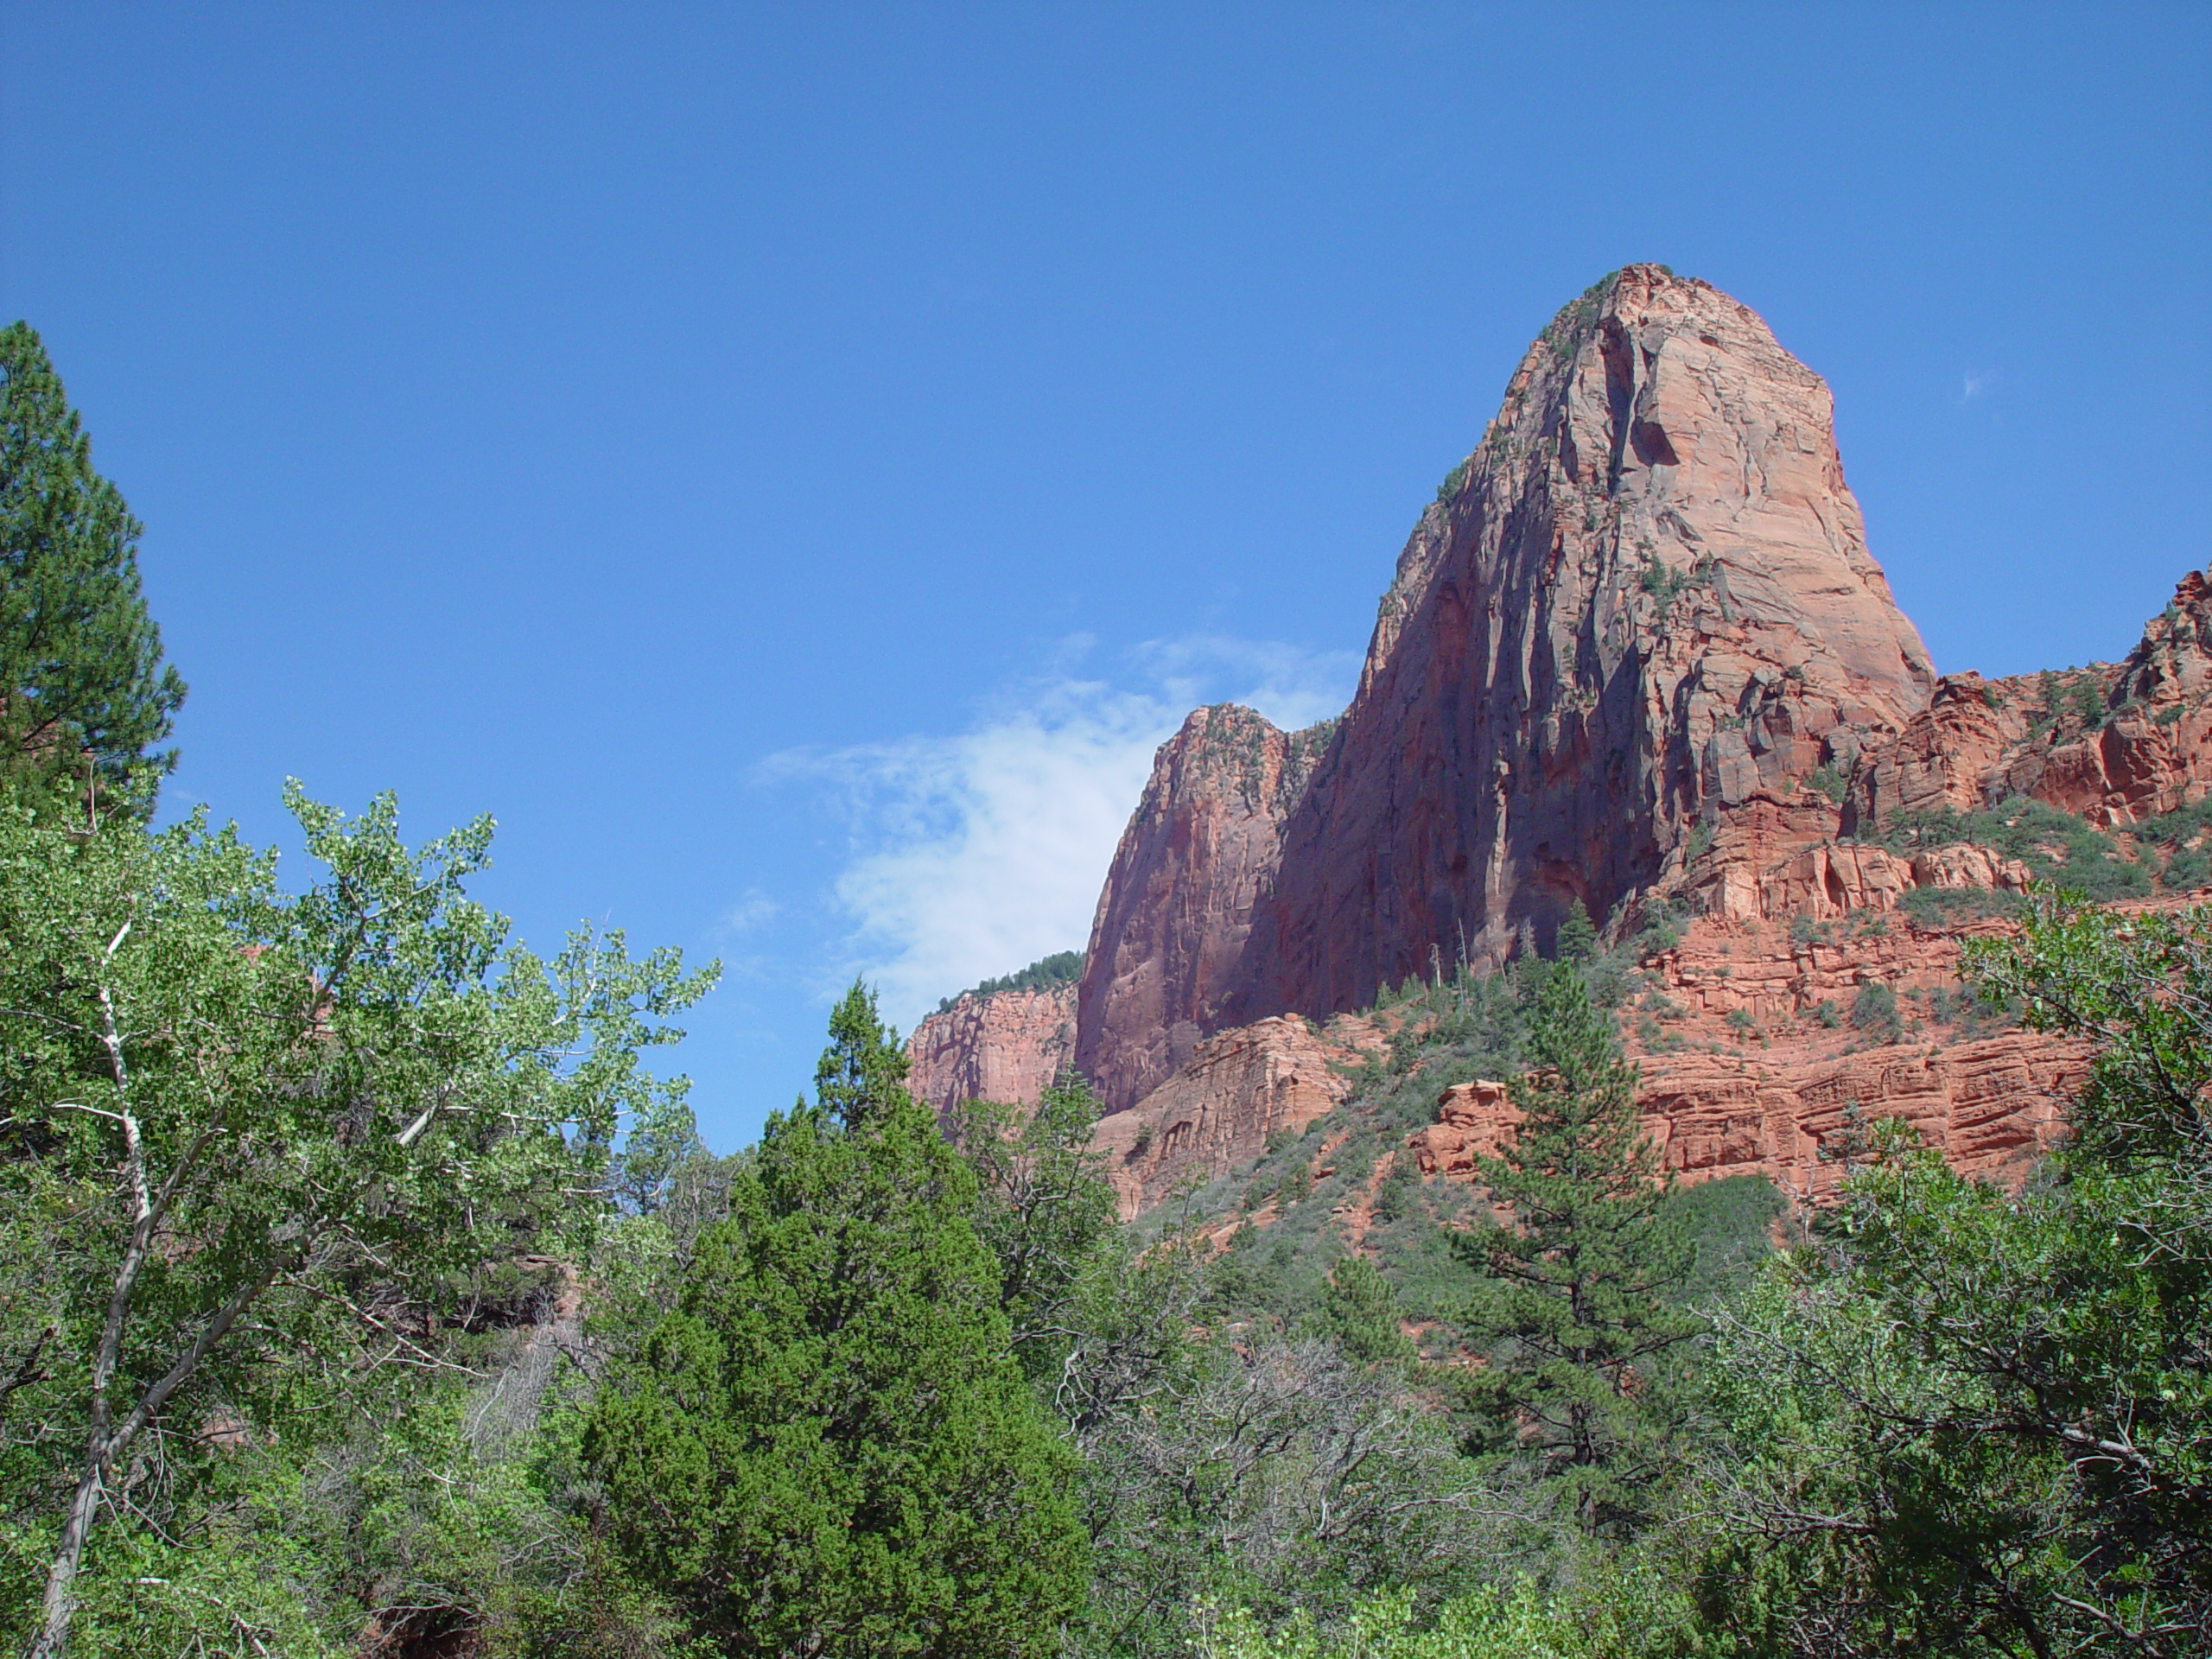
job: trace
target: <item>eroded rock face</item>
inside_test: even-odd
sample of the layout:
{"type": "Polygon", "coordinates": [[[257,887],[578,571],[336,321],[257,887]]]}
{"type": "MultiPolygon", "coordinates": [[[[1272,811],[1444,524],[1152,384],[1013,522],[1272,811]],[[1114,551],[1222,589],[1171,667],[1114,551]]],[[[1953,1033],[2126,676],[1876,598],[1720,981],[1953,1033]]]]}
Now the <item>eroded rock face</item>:
{"type": "Polygon", "coordinates": [[[1271,729],[1234,728],[1264,757],[1256,766],[1196,764],[1216,744],[1220,710],[1172,743],[1122,846],[1098,912],[1081,1003],[1077,1061],[1116,1107],[1142,1096],[1211,1030],[1289,1010],[1320,1016],[1370,1004],[1378,986],[1459,958],[1497,963],[1529,938],[1543,943],[1577,899],[1596,917],[1683,868],[1694,834],[1760,799],[1785,799],[1819,767],[1843,773],[1924,707],[1933,679],[1916,633],[1891,602],[1836,455],[1827,385],[1781,347],[1756,314],[1708,285],[1633,265],[1561,312],[1525,358],[1484,442],[1421,518],[1384,599],[1355,702],[1310,757],[1272,761],[1271,729]]]}
{"type": "Polygon", "coordinates": [[[1209,1179],[1259,1155],[1277,1129],[1298,1133],[1344,1099],[1350,1086],[1334,1067],[1355,1061],[1382,1042],[1382,1034],[1366,1021],[1338,1021],[1320,1035],[1295,1016],[1271,1018],[1217,1035],[1201,1043],[1180,1070],[1135,1108],[1102,1118],[1092,1138],[1126,1219],[1160,1202],[1191,1170],[1209,1179]]]}
{"type": "Polygon", "coordinates": [[[1843,767],[1921,710],[1933,682],[1923,646],[1871,557],[1834,448],[1829,393],[1749,309],[1706,284],[1633,266],[1558,317],[1525,359],[1460,485],[1423,516],[1385,598],[1359,693],[1284,832],[1281,870],[1255,918],[1248,992],[1237,1011],[1286,1007],[1315,1013],[1364,1005],[1380,983],[1427,969],[1432,954],[1497,961],[1528,935],[1543,944],[1576,899],[1597,918],[1681,861],[1696,828],[1762,795],[1783,797],[1820,766],[1843,767]]]}
{"type": "Polygon", "coordinates": [[[1075,1063],[1112,1112],[1130,1105],[1171,1077],[1194,1052],[1240,973],[1253,905],[1275,869],[1281,819],[1305,788],[1328,728],[1286,734],[1250,709],[1226,704],[1196,710],[1157,754],[1151,779],[1122,840],[1100,898],[1081,987],[1075,1063]]]}
{"type": "MultiPolygon", "coordinates": [[[[2064,1108],[2087,1078],[2089,1054],[2084,1044],[2018,1029],[1989,1032],[1959,1021],[1961,942],[2007,931],[1999,920],[1929,932],[1897,918],[1859,914],[1850,930],[1827,928],[1795,938],[1789,927],[1700,918],[1677,944],[1642,964],[1665,1023],[1627,1021],[1629,1054],[1641,1065],[1637,1109],[1667,1166],[1684,1181],[1758,1173],[1808,1202],[1827,1201],[1878,1119],[1904,1118],[1962,1172],[2004,1184],[2018,1180],[2062,1128],[2064,1108]],[[1898,1042],[1851,1027],[1853,999],[1870,982],[1887,988],[1899,1013],[1898,1042]]],[[[1101,1120],[1095,1135],[1127,1217],[1159,1204],[1187,1171],[1210,1179],[1258,1156],[1275,1128],[1302,1129],[1349,1094],[1343,1071],[1387,1047],[1395,1015],[1335,1020],[1319,1035],[1297,1019],[1274,1018],[1209,1038],[1182,1071],[1133,1109],[1101,1120]]],[[[1504,1081],[1463,1082],[1439,1092],[1434,1122],[1407,1136],[1403,1152],[1425,1179],[1477,1182],[1477,1160],[1510,1144],[1522,1116],[1504,1081]]],[[[1315,1154],[1316,1178],[1327,1173],[1327,1145],[1315,1154]]]]}
{"type": "Polygon", "coordinates": [[[969,1098],[1032,1106],[1073,1060],[1075,1037],[1075,986],[1066,985],[1043,991],[1001,990],[984,996],[963,995],[949,1009],[925,1018],[912,1034],[906,1046],[910,1065],[908,1088],[917,1099],[940,1112],[969,1098]]]}
{"type": "Polygon", "coordinates": [[[1737,1174],[1762,1174],[1792,1194],[1816,1202],[1830,1198],[1878,1119],[1902,1118],[1961,1173],[2004,1184],[2015,1182],[2063,1128],[2064,1108],[2088,1077],[2088,1055],[2084,1046],[2016,1030],[1943,1047],[1927,1043],[1886,1046],[1825,1060],[1790,1063],[1726,1053],[1681,1055],[1650,1064],[1637,1101],[1647,1131],[1678,1177],[1692,1180],[1737,1174]]]}
{"type": "Polygon", "coordinates": [[[2051,718],[2050,690],[2034,675],[1987,682],[1973,674],[1945,677],[1928,709],[1908,723],[1895,741],[1865,756],[1853,778],[1841,828],[1850,834],[1889,822],[1899,814],[1943,809],[1978,811],[2015,796],[2042,800],[2101,826],[2122,828],[2200,799],[2212,788],[2212,585],[2202,571],[2183,577],[2165,612],[2150,620],[2137,647],[2119,665],[2091,664],[2094,720],[2051,718]]]}

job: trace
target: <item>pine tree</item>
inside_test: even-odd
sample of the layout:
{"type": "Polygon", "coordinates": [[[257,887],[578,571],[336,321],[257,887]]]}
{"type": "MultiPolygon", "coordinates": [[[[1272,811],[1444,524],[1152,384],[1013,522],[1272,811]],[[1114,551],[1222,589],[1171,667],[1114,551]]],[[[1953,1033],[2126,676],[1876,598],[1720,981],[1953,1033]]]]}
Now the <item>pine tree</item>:
{"type": "Polygon", "coordinates": [[[1555,956],[1559,961],[1568,963],[1586,962],[1595,954],[1599,940],[1598,931],[1584,902],[1577,897],[1558,929],[1555,940],[1555,956]]]}
{"type": "Polygon", "coordinates": [[[141,593],[135,547],[142,530],[112,484],[92,469],[87,438],[35,332],[21,321],[0,329],[0,753],[12,772],[72,779],[81,791],[88,763],[109,791],[122,787],[135,766],[168,770],[175,755],[153,751],[168,735],[187,689],[173,668],[163,665],[161,642],[141,593]]]}
{"type": "Polygon", "coordinates": [[[1400,1330],[1400,1314],[1392,1287],[1371,1259],[1355,1253],[1341,1258],[1332,1269],[1319,1306],[1308,1322],[1313,1333],[1330,1339],[1349,1357],[1363,1364],[1400,1361],[1412,1357],[1414,1345],[1400,1330]]]}
{"type": "Polygon", "coordinates": [[[1012,1352],[998,1268],[974,1231],[975,1178],[923,1106],[884,1084],[896,1046],[858,987],[840,1007],[823,1067],[825,1090],[810,1109],[770,1118],[753,1163],[732,1183],[729,1220],[703,1230],[673,1310],[599,1397],[585,1443],[620,1543],[644,1576],[689,1608],[697,1634],[727,1655],[1013,1656],[1054,1651],[1058,1623],[1081,1599],[1085,1551],[1071,1504],[1072,1454],[1046,1425],[1012,1352]]]}
{"type": "Polygon", "coordinates": [[[1578,1518],[1594,1530],[1636,1518],[1643,1510],[1638,1491],[1657,1477],[1660,1419],[1649,1366],[1653,1357],[1692,1334],[1695,1322],[1669,1305],[1668,1293],[1684,1282],[1694,1261],[1693,1248],[1661,1213],[1665,1191],[1658,1153],[1641,1131],[1635,1107],[1636,1067],[1622,1060],[1609,1019],[1592,1003],[1581,975],[1563,965],[1542,976],[1529,1027],[1529,1052],[1535,1065],[1513,1090],[1522,1116],[1512,1143],[1478,1168],[1494,1200],[1511,1211],[1510,1225],[1486,1224],[1459,1236],[1454,1248],[1483,1277],[1465,1328],[1492,1348],[1487,1365],[1471,1375],[1467,1389],[1493,1450],[1533,1458],[1542,1475],[1565,1480],[1578,1518]]]}

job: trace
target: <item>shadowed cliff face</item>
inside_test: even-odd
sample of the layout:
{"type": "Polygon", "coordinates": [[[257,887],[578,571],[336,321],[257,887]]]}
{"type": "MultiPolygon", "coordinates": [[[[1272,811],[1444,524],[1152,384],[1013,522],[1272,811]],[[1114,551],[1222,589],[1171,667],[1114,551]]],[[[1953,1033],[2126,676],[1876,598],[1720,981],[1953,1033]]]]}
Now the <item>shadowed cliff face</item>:
{"type": "Polygon", "coordinates": [[[1370,1004],[1379,984],[1459,959],[1503,961],[1518,941],[1546,941],[1576,899],[1602,919],[1616,902],[1679,875],[1700,834],[1756,797],[1783,798],[1817,767],[1850,772],[1862,750],[1895,733],[1927,704],[1933,679],[1916,632],[1893,605],[1840,473],[1826,384],[1783,351],[1756,315],[1708,285],[1632,265],[1566,308],[1530,348],[1482,443],[1422,515],[1383,599],[1357,695],[1341,723],[1291,741],[1246,710],[1204,710],[1162,753],[1102,893],[1080,1003],[1077,1061],[1116,1110],[1166,1077],[1209,1031],[1288,1011],[1319,1016],[1370,1004]],[[1211,760],[1231,732],[1257,762],[1211,760]]]}

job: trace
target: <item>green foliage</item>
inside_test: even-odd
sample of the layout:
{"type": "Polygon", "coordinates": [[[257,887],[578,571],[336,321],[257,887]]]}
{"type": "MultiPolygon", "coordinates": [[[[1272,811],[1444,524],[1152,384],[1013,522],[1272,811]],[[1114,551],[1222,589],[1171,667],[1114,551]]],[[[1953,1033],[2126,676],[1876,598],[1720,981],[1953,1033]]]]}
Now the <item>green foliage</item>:
{"type": "Polygon", "coordinates": [[[1914,887],[1901,896],[1897,907],[1918,926],[1929,931],[1944,931],[1986,918],[2013,918],[2024,912],[2026,900],[2010,890],[1963,887],[1914,887]]]}
{"type": "Polygon", "coordinates": [[[918,1103],[868,1095],[868,1056],[890,1043],[865,1001],[846,1000],[822,1072],[835,1089],[861,1087],[858,1110],[842,1096],[770,1119],[754,1164],[732,1182],[729,1219],[703,1231],[673,1309],[617,1370],[593,1408],[585,1453],[609,1497],[615,1538],[645,1578],[679,1601],[720,1652],[954,1655],[1047,1652],[1081,1592],[1084,1551],[1071,1504],[1071,1457],[1040,1419],[1011,1348],[1003,1273],[976,1235],[976,1179],[918,1103]]]}
{"type": "Polygon", "coordinates": [[[1559,961],[1572,963],[1585,963],[1596,954],[1599,940],[1598,931],[1584,902],[1579,897],[1574,899],[1557,931],[1554,954],[1559,961]]]}
{"type": "Polygon", "coordinates": [[[1697,1632],[1694,1608],[1662,1562],[1646,1553],[1577,1558],[1572,1578],[1552,1586],[1508,1571],[1498,1581],[1429,1607],[1407,1589],[1385,1590],[1363,1599],[1334,1628],[1322,1629],[1309,1616],[1296,1616],[1270,1628],[1247,1606],[1205,1606],[1191,1649],[1203,1659],[1637,1659],[1693,1651],[1697,1632]]]}
{"type": "Polygon", "coordinates": [[[1772,1234],[1787,1210],[1783,1196],[1770,1180],[1758,1175],[1738,1175],[1670,1188],[1661,1203],[1660,1215],[1692,1247],[1694,1264],[1669,1298],[1680,1306],[1696,1309],[1733,1300],[1745,1292],[1774,1251],[1772,1234]]]}
{"type": "Polygon", "coordinates": [[[1878,1044],[1893,1044],[1902,1040],[1903,1030],[1896,994],[1886,982],[1878,980],[1868,980],[1861,983],[1853,998],[1849,1020],[1853,1029],[1859,1031],[1878,1044]]]}
{"type": "Polygon", "coordinates": [[[832,1011],[829,1027],[831,1041],[820,1058],[816,1074],[816,1106],[849,1130],[872,1117],[893,1112],[910,1101],[905,1084],[910,1065],[894,1030],[884,1026],[879,1018],[875,992],[857,979],[832,1011]]]}
{"type": "Polygon", "coordinates": [[[978,1237],[1000,1266],[999,1308],[1009,1322],[1009,1344],[1029,1376],[1041,1381],[1060,1374],[1070,1338],[1068,1323],[1084,1281],[1118,1230],[1115,1197],[1103,1178],[1104,1158],[1090,1150],[1090,1137],[1102,1110],[1099,1100],[1080,1079],[1071,1078],[1045,1090],[1034,1109],[968,1101],[950,1113],[944,1130],[976,1176],[977,1204],[971,1218],[978,1237]]]}
{"type": "Polygon", "coordinates": [[[1049,955],[1010,975],[984,980],[976,986],[938,1001],[938,1013],[946,1012],[964,997],[983,998],[1002,991],[1046,991],[1078,982],[1082,974],[1085,954],[1081,950],[1067,950],[1049,955]]]}
{"type": "Polygon", "coordinates": [[[1448,507],[1464,488],[1471,470],[1471,459],[1454,465],[1437,488],[1435,498],[1437,504],[1448,507]]]}
{"type": "Polygon", "coordinates": [[[1369,1257],[1355,1254],[1340,1258],[1331,1272],[1319,1306],[1308,1322],[1312,1333],[1329,1340],[1350,1357],[1363,1363],[1376,1363],[1410,1358],[1414,1346],[1400,1330],[1399,1312],[1389,1283],[1369,1257]]]}
{"type": "Polygon", "coordinates": [[[2119,844],[2075,816],[2042,802],[2014,798],[1987,811],[1962,814],[1950,809],[1897,815],[1882,825],[1881,840],[1896,849],[1971,841],[2024,862],[2032,878],[2098,902],[2142,896],[2152,891],[2151,872],[2139,863],[2127,861],[2119,844]]]}
{"type": "Polygon", "coordinates": [[[2186,892],[2212,885],[2212,797],[2139,823],[2132,831],[2144,856],[2159,866],[2159,886],[2170,892],[2186,892]]]}
{"type": "Polygon", "coordinates": [[[1478,1164],[1480,1179],[1514,1217],[1510,1227],[1480,1222],[1455,1242],[1462,1258],[1480,1274],[1465,1329],[1491,1351],[1489,1363],[1467,1377],[1465,1395],[1483,1422],[1478,1435],[1499,1454],[1532,1459],[1540,1474],[1557,1480],[1585,1528],[1618,1528],[1647,1511],[1646,1490],[1660,1477],[1659,1415],[1643,1382],[1653,1357],[1690,1336],[1695,1325],[1665,1306],[1694,1266],[1691,1248],[1660,1208],[1666,1191],[1656,1152],[1642,1133],[1635,1106],[1636,1069],[1621,1060],[1610,1022],[1592,1005],[1579,975],[1557,970],[1544,977],[1529,1023],[1529,1054],[1535,1067],[1515,1085],[1522,1117],[1510,1147],[1478,1164]]]}
{"type": "Polygon", "coordinates": [[[296,896],[276,887],[274,861],[198,817],[158,835],[123,822],[87,836],[48,825],[29,805],[0,810],[0,1376],[9,1376],[0,1475],[13,1525],[53,1529],[41,1653],[59,1650],[95,1526],[126,1470],[161,1471],[133,1510],[162,1528],[192,1525],[220,1452],[210,1422],[250,1438],[438,1359],[424,1344],[424,1308],[480,1318],[513,1288],[518,1254],[586,1244],[592,1215],[569,1195],[599,1180],[620,1121],[681,1096],[640,1070],[639,1051],[677,1034],[657,1023],[702,993],[713,972],[686,976],[673,951],[632,963],[619,936],[579,936],[550,964],[507,940],[505,922],[467,897],[463,883],[485,861],[489,820],[411,852],[387,796],[356,821],[308,800],[294,785],[286,798],[327,879],[296,896]]]}
{"type": "Polygon", "coordinates": [[[1696,1507],[1726,1522],[1707,1530],[1701,1592],[1717,1628],[1753,1651],[1872,1651],[1910,1655],[2203,1652],[2212,1627],[2212,1145],[2202,1103],[2212,1083],[2212,915],[2122,917],[2044,899],[2018,940],[1970,944],[1968,960],[1986,995],[2019,998],[2031,1026],[2091,1039],[2101,1051],[2049,1171],[2016,1196],[1957,1175],[1898,1123],[1877,1128],[1872,1162],[1847,1182],[1843,1204],[1820,1244],[1783,1258],[1724,1340],[1715,1402],[1726,1428],[1696,1507]]]}
{"type": "Polygon", "coordinates": [[[187,688],[173,669],[163,665],[159,635],[143,600],[135,551],[141,530],[114,486],[92,469],[89,442],[35,332],[22,321],[0,328],[0,742],[11,768],[44,777],[83,796],[88,760],[107,797],[150,800],[130,783],[133,771],[166,772],[175,754],[154,750],[168,734],[187,688]]]}
{"type": "Polygon", "coordinates": [[[1848,791],[1849,779],[1847,770],[1834,766],[1822,766],[1808,773],[1803,780],[1804,784],[1826,796],[1840,805],[1848,791]]]}

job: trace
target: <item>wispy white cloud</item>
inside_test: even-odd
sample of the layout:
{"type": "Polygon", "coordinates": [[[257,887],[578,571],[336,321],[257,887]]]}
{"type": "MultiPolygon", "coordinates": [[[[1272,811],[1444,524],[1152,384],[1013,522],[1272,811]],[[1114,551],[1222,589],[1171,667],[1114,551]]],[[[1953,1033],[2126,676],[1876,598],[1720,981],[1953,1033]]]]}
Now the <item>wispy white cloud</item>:
{"type": "Polygon", "coordinates": [[[916,736],[830,753],[785,753],[770,762],[770,773],[825,791],[849,817],[853,852],[834,886],[835,902],[853,925],[830,978],[841,983],[857,970],[880,986],[886,1015],[905,1028],[957,988],[1086,942],[1097,893],[1120,835],[1147,778],[1154,753],[1194,705],[1226,700],[1244,702],[1291,728],[1341,710],[1357,665],[1351,652],[1315,654],[1287,645],[1211,636],[1147,642],[1129,653],[1120,674],[1084,673],[1094,648],[1081,637],[1060,642],[1046,674],[992,701],[969,730],[948,737],[916,736]]]}
{"type": "Polygon", "coordinates": [[[1963,406],[1982,395],[1986,390],[1995,383],[1997,376],[1985,372],[1967,372],[1962,378],[1961,392],[1955,401],[1960,406],[1963,406]]]}
{"type": "Polygon", "coordinates": [[[756,887],[749,888],[738,900],[725,911],[721,919],[723,930],[732,935],[742,933],[762,925],[781,913],[782,905],[756,887]]]}

